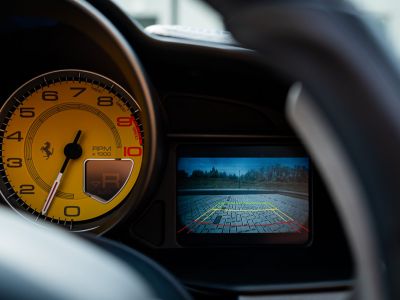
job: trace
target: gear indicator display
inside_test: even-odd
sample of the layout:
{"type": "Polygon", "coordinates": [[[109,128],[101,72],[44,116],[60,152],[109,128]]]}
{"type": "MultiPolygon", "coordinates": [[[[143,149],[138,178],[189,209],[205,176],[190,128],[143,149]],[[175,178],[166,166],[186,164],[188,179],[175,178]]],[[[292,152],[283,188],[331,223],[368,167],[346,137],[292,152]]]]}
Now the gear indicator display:
{"type": "Polygon", "coordinates": [[[92,198],[104,203],[111,201],[116,197],[123,188],[130,177],[134,164],[133,160],[129,159],[87,159],[84,164],[84,192],[92,198]]]}

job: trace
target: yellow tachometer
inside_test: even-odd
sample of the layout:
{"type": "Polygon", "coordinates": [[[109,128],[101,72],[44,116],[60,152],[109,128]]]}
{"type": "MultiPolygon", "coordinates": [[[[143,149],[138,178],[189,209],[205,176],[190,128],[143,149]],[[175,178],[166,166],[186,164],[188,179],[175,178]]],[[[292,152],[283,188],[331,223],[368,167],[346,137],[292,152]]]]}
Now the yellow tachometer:
{"type": "Polygon", "coordinates": [[[4,105],[1,112],[1,171],[3,178],[0,187],[4,198],[13,208],[26,210],[35,215],[37,220],[47,219],[53,222],[65,225],[72,229],[79,224],[96,220],[110,212],[125,200],[135,184],[141,168],[143,149],[143,135],[140,117],[140,108],[131,96],[114,82],[100,75],[85,71],[73,70],[65,70],[49,73],[35,78],[16,91],[4,105]]]}

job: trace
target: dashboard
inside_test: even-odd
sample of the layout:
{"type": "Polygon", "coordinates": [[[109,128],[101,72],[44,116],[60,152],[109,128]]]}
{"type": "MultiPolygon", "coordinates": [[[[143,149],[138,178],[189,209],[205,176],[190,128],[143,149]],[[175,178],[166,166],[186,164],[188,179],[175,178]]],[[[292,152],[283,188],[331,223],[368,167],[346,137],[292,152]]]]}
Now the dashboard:
{"type": "Polygon", "coordinates": [[[121,33],[135,52],[145,75],[136,73],[137,78],[128,77],[114,57],[110,44],[98,42],[98,38],[84,30],[79,23],[72,25],[50,17],[27,17],[16,13],[0,20],[0,33],[3,43],[0,82],[2,158],[0,189],[4,208],[10,208],[36,224],[54,223],[78,234],[83,233],[99,234],[127,245],[154,259],[176,276],[196,298],[235,298],[239,295],[316,290],[348,290],[352,287],[353,261],[343,229],[331,199],[312,161],[285,119],[285,100],[291,81],[262,63],[256,53],[239,46],[148,34],[109,1],[90,1],[121,33]],[[141,82],[144,77],[151,90],[151,105],[141,82]]]}

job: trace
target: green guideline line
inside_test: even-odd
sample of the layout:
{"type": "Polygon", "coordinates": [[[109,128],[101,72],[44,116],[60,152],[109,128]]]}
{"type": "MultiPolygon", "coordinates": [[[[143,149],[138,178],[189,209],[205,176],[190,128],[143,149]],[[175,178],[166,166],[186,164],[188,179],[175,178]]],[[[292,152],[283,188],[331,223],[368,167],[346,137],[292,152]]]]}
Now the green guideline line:
{"type": "MultiPolygon", "coordinates": [[[[275,207],[277,209],[273,211],[279,218],[285,221],[294,221],[294,219],[290,217],[290,216],[280,210],[280,209],[275,207]]],[[[271,207],[273,207],[270,203],[267,204],[271,207]]]]}
{"type": "MultiPolygon", "coordinates": [[[[244,205],[251,204],[255,204],[270,205],[271,207],[271,203],[269,202],[232,202],[235,204],[244,205]]],[[[231,202],[222,202],[225,203],[231,204],[231,202]]]]}
{"type": "Polygon", "coordinates": [[[219,202],[214,206],[202,214],[197,218],[194,220],[197,221],[203,222],[205,221],[211,217],[216,211],[239,212],[254,212],[273,211],[276,215],[282,219],[285,219],[281,216],[284,215],[290,219],[293,219],[288,216],[282,212],[276,207],[275,207],[269,202],[236,202],[238,201],[230,202],[229,202],[225,200],[219,202]],[[242,205],[265,205],[269,207],[270,208],[254,209],[237,209],[221,208],[224,206],[229,204],[242,205]],[[277,213],[278,211],[282,214],[277,213]]]}
{"type": "MultiPolygon", "coordinates": [[[[208,209],[206,213],[204,214],[201,216],[207,215],[200,221],[203,222],[204,222],[212,216],[216,211],[221,210],[225,210],[222,207],[226,204],[224,203],[229,203],[227,200],[229,196],[228,195],[224,201],[221,201],[216,204],[216,205],[209,209],[208,209]],[[207,214],[209,212],[211,213],[207,214]]],[[[200,218],[196,219],[197,220],[200,218]]]]}
{"type": "Polygon", "coordinates": [[[226,209],[220,208],[214,209],[215,208],[209,210],[216,211],[229,211],[227,212],[234,211],[241,211],[246,212],[246,211],[250,212],[265,211],[274,211],[278,210],[277,208],[273,208],[259,209],[226,209]]]}
{"type": "MultiPolygon", "coordinates": [[[[203,222],[212,216],[218,209],[222,209],[223,204],[224,205],[226,201],[219,201],[221,202],[217,202],[217,204],[202,214],[197,218],[196,218],[194,222],[201,221],[199,222],[203,222]]],[[[193,230],[201,224],[197,224],[191,229],[193,230]]]]}

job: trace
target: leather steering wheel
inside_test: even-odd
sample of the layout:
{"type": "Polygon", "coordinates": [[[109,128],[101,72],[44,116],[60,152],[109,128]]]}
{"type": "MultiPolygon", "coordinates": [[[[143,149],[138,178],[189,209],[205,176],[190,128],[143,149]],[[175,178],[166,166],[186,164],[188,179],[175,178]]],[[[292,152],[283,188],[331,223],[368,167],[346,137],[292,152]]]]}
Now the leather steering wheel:
{"type": "Polygon", "coordinates": [[[373,29],[357,12],[351,5],[342,1],[255,1],[238,0],[228,1],[208,0],[223,15],[228,29],[232,32],[237,40],[248,47],[257,50],[262,56],[263,62],[297,82],[290,90],[287,103],[287,117],[305,145],[324,179],[338,209],[353,251],[357,269],[355,297],[361,299],[400,299],[400,256],[399,241],[400,219],[398,215],[400,208],[399,194],[400,152],[400,81],[398,65],[373,29]]]}

